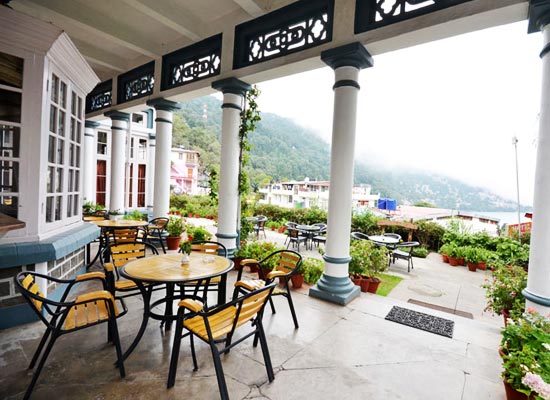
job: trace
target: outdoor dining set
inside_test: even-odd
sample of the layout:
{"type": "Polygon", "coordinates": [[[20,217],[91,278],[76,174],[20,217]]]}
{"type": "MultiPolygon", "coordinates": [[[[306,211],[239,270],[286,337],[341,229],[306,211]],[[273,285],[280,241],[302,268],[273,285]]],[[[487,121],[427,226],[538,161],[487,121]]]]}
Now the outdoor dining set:
{"type": "Polygon", "coordinates": [[[180,246],[180,252],[166,252],[162,246],[162,253],[153,245],[148,226],[155,228],[159,221],[152,223],[128,220],[114,221],[99,219],[89,221],[103,228],[98,245],[99,271],[97,264],[71,280],[61,279],[31,271],[23,271],[17,275],[16,283],[20,292],[46,326],[46,330],[28,367],[35,370],[24,397],[29,399],[53,345],[60,336],[103,323],[107,324],[108,340],[115,345],[117,367],[122,378],[126,376],[125,361],[139,344],[147,328],[150,319],[161,321],[161,327],[167,331],[176,323],[166,387],[171,388],[175,383],[182,337],[189,337],[194,370],[199,369],[193,339],[200,340],[210,345],[221,399],[230,398],[220,356],[246,339],[253,338],[253,347],[260,343],[268,379],[272,382],[274,375],[262,320],[264,309],[268,301],[273,312],[276,311],[271,297],[281,293],[288,301],[295,327],[299,327],[288,284],[290,278],[300,270],[303,256],[293,250],[280,250],[262,260],[246,260],[245,264],[234,265],[222,243],[210,241],[191,242],[189,249],[180,246]],[[125,301],[129,296],[140,296],[142,300],[141,320],[132,335],[121,335],[116,320],[133,310],[125,301]],[[261,267],[265,263],[273,264],[277,265],[271,273],[249,278],[242,277],[242,268],[253,264],[261,267]],[[39,288],[53,284],[63,286],[63,292],[60,297],[53,298],[44,296],[39,288]],[[238,269],[238,276],[230,296],[226,293],[228,274],[232,269],[238,269]],[[129,346],[123,348],[120,337],[134,337],[129,346]],[[72,290],[81,285],[86,285],[77,291],[72,290]],[[240,332],[237,340],[234,334],[236,330],[240,332]]]}

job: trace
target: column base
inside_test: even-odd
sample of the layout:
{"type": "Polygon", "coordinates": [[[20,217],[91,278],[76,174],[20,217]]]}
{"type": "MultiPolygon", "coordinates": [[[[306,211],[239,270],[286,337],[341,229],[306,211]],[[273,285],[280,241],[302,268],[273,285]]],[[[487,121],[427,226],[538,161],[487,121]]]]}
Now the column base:
{"type": "Polygon", "coordinates": [[[313,297],[318,298],[341,305],[345,305],[360,295],[360,288],[352,283],[349,277],[334,277],[323,274],[317,283],[309,291],[309,295],[313,297]]]}

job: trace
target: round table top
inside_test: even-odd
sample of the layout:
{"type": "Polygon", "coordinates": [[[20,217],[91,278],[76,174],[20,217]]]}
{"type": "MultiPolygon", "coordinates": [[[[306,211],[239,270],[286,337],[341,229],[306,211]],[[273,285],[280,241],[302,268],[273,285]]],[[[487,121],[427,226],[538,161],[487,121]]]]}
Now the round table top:
{"type": "Polygon", "coordinates": [[[187,264],[181,264],[182,254],[167,254],[152,256],[135,260],[128,263],[122,268],[121,274],[129,279],[149,282],[159,282],[180,283],[202,279],[210,278],[224,274],[233,268],[233,262],[225,257],[197,252],[191,252],[190,257],[190,262],[187,264]]]}
{"type": "Polygon", "coordinates": [[[150,223],[146,221],[130,220],[103,220],[101,221],[89,221],[99,227],[106,228],[128,228],[147,226],[150,223]]]}
{"type": "Polygon", "coordinates": [[[377,235],[373,236],[368,236],[369,240],[379,243],[388,244],[395,244],[399,243],[399,239],[392,237],[388,236],[377,235]]]}
{"type": "Polygon", "coordinates": [[[302,230],[313,231],[318,231],[322,228],[320,226],[316,225],[298,225],[297,224],[296,229],[302,230]]]}

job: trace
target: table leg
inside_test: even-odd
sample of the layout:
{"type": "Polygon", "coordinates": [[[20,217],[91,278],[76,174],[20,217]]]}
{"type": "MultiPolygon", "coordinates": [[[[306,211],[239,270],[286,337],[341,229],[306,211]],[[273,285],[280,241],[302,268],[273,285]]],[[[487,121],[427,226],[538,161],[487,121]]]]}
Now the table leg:
{"type": "Polygon", "coordinates": [[[227,280],[227,273],[221,276],[221,278],[220,282],[218,286],[218,297],[217,301],[218,305],[220,305],[225,304],[226,300],[227,280]]]}
{"type": "Polygon", "coordinates": [[[145,286],[142,282],[136,281],[136,283],[143,297],[143,304],[144,302],[143,311],[143,317],[141,325],[136,336],[131,344],[126,351],[122,356],[122,359],[125,360],[133,351],[137,346],[141,339],[144,333],[147,326],[150,313],[150,302],[153,285],[149,285],[145,286]]]}
{"type": "MultiPolygon", "coordinates": [[[[161,322],[161,329],[164,323],[164,330],[168,332],[171,328],[172,322],[172,319],[168,317],[173,316],[173,309],[174,287],[174,283],[166,283],[166,293],[165,316],[165,320],[161,322]]],[[[180,290],[184,290],[182,287],[180,290]]]]}

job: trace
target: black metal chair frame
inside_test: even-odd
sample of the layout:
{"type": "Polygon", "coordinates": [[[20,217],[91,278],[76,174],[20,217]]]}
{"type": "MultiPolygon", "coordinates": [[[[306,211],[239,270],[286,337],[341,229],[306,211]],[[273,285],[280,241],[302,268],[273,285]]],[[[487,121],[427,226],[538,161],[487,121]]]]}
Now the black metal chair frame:
{"type": "Polygon", "coordinates": [[[368,234],[367,236],[366,234],[359,232],[351,232],[351,236],[353,239],[360,240],[369,240],[368,234]]]}
{"type": "Polygon", "coordinates": [[[256,237],[259,238],[259,234],[261,230],[264,234],[264,238],[267,238],[265,230],[265,226],[267,221],[267,217],[263,216],[258,216],[257,219],[255,226],[254,224],[254,229],[256,233],[256,237]]]}
{"type": "Polygon", "coordinates": [[[286,239],[285,237],[284,245],[287,245],[287,241],[288,241],[290,236],[289,231],[288,229],[290,228],[295,229],[298,224],[294,222],[289,221],[285,223],[286,231],[286,239]]]}
{"type": "MultiPolygon", "coordinates": [[[[207,303],[207,293],[210,291],[219,292],[219,282],[213,282],[210,280],[205,280],[198,282],[189,282],[179,287],[185,292],[183,293],[192,293],[192,296],[196,297],[201,288],[203,293],[202,297],[205,304],[207,303]],[[190,289],[192,290],[185,290],[190,289]]],[[[202,240],[202,241],[191,241],[192,251],[201,251],[193,248],[194,245],[213,245],[217,246],[217,255],[227,258],[227,254],[228,254],[226,246],[219,242],[215,241],[202,240]]],[[[220,296],[218,296],[218,304],[223,304],[225,301],[225,299],[220,299],[220,296]]],[[[181,249],[179,249],[177,253],[181,253],[181,249]]]]}
{"type": "Polygon", "coordinates": [[[221,399],[229,399],[229,395],[220,355],[227,353],[234,347],[254,335],[253,347],[256,347],[259,340],[269,381],[274,381],[274,374],[266,338],[262,322],[262,317],[265,305],[275,287],[275,283],[270,284],[253,291],[242,291],[237,281],[234,293],[233,300],[225,304],[208,309],[193,310],[184,306],[185,302],[180,303],[170,363],[167,385],[168,388],[174,387],[182,338],[189,334],[194,371],[198,370],[194,341],[194,335],[210,346],[215,368],[221,399]],[[229,332],[221,338],[215,339],[210,324],[209,318],[223,312],[232,307],[236,309],[231,328],[229,332]],[[189,330],[183,335],[184,321],[195,317],[201,317],[205,326],[208,337],[204,338],[189,330]],[[265,291],[269,292],[258,311],[251,315],[245,315],[248,311],[242,306],[246,300],[258,295],[265,291]],[[238,325],[241,312],[250,323],[254,329],[234,342],[232,340],[235,330],[243,325],[238,325]],[[218,344],[224,344],[223,348],[218,348],[218,344]]]}
{"type": "Polygon", "coordinates": [[[415,247],[418,247],[421,243],[413,241],[414,242],[405,242],[398,244],[396,249],[391,252],[390,257],[394,264],[395,264],[396,259],[402,259],[407,260],[408,265],[407,265],[409,273],[411,269],[414,269],[412,253],[415,247]],[[400,250],[400,248],[404,248],[408,249],[408,253],[407,251],[400,250]]]}
{"type": "Polygon", "coordinates": [[[291,243],[292,245],[293,243],[293,247],[297,247],[298,251],[300,251],[300,243],[303,242],[306,247],[306,251],[307,249],[307,243],[308,237],[306,236],[302,236],[300,230],[293,228],[287,228],[288,232],[288,238],[289,240],[287,244],[287,250],[291,243]]]}
{"type": "Polygon", "coordinates": [[[276,310],[271,297],[280,295],[286,298],[289,305],[295,328],[298,330],[299,326],[291,294],[290,286],[291,277],[299,273],[302,265],[302,257],[300,253],[290,250],[279,250],[272,253],[260,261],[252,260],[243,260],[238,271],[237,281],[240,281],[242,276],[243,267],[246,266],[257,265],[259,277],[267,285],[271,284],[276,278],[282,278],[283,285],[283,289],[277,288],[271,295],[269,299],[270,306],[273,314],[275,314],[276,310]],[[280,257],[281,253],[290,253],[298,257],[298,260],[293,269],[288,272],[283,274],[277,272],[281,271],[272,271],[277,276],[271,277],[264,275],[264,269],[261,265],[268,263],[271,258],[276,256],[280,257]]]}
{"type": "Polygon", "coordinates": [[[56,341],[60,336],[106,322],[108,326],[108,337],[115,345],[117,357],[117,365],[121,377],[125,378],[125,371],[116,319],[124,315],[128,311],[124,302],[120,297],[113,297],[106,291],[107,285],[104,274],[100,272],[93,272],[82,274],[73,279],[60,279],[30,271],[24,271],[17,274],[16,283],[20,292],[40,319],[47,327],[29,365],[29,369],[33,369],[38,361],[38,365],[35,370],[31,381],[24,396],[24,400],[29,399],[46,360],[56,341]],[[102,301],[108,312],[108,319],[100,319],[80,325],[76,324],[73,328],[66,329],[65,324],[70,313],[74,313],[76,308],[85,308],[102,301]],[[77,299],[71,301],[67,300],[71,290],[78,284],[93,280],[101,281],[104,291],[91,292],[89,298],[77,299]],[[36,282],[36,278],[42,279],[66,286],[59,301],[54,301],[42,295],[36,282]],[[115,303],[118,303],[117,310],[120,306],[123,310],[116,315],[115,309],[115,303]],[[28,280],[29,275],[32,279],[28,280]]]}
{"type": "Polygon", "coordinates": [[[165,217],[158,217],[149,221],[149,225],[145,226],[145,234],[146,232],[145,240],[146,240],[152,243],[152,240],[159,241],[164,254],[166,254],[166,245],[165,245],[167,233],[166,234],[165,228],[169,221],[169,218],[165,217]],[[164,222],[164,224],[158,223],[159,221],[164,222]]]}

